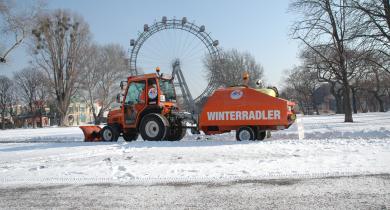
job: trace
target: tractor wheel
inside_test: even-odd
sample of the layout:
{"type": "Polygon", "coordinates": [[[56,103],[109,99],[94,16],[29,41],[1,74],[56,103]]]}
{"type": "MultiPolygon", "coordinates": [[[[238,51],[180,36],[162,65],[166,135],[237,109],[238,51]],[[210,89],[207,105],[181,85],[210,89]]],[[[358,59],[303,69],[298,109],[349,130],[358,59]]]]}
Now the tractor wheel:
{"type": "Polygon", "coordinates": [[[255,134],[254,130],[250,127],[244,126],[246,127],[240,127],[236,132],[236,137],[237,141],[250,140],[254,140],[255,138],[255,134]]]}
{"type": "Polygon", "coordinates": [[[119,132],[114,128],[110,126],[106,126],[100,131],[100,135],[103,141],[117,141],[119,137],[119,132]]]}
{"type": "Polygon", "coordinates": [[[135,132],[131,132],[127,133],[123,133],[123,137],[126,142],[134,141],[138,139],[139,134],[137,132],[133,133],[135,132]]]}
{"type": "Polygon", "coordinates": [[[159,114],[149,114],[145,116],[144,116],[140,124],[139,130],[142,137],[145,140],[157,141],[165,139],[168,128],[168,126],[167,122],[168,122],[165,117],[159,114]]]}
{"type": "Polygon", "coordinates": [[[256,140],[257,140],[261,141],[265,139],[267,132],[268,131],[260,130],[257,132],[256,140]]]}
{"type": "Polygon", "coordinates": [[[179,141],[184,138],[187,129],[185,128],[176,128],[173,130],[168,132],[168,133],[165,139],[169,141],[179,141]]]}

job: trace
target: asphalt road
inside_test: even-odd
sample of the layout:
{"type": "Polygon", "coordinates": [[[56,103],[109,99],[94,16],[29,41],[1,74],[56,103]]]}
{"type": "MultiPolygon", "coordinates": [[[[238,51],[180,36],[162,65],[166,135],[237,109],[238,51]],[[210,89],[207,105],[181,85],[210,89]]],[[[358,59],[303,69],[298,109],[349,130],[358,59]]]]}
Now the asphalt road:
{"type": "Polygon", "coordinates": [[[390,209],[390,174],[381,175],[311,179],[259,180],[224,183],[174,183],[159,185],[129,185],[107,184],[73,185],[47,185],[23,186],[0,186],[0,209],[110,209],[236,209],[340,209],[390,209]]]}

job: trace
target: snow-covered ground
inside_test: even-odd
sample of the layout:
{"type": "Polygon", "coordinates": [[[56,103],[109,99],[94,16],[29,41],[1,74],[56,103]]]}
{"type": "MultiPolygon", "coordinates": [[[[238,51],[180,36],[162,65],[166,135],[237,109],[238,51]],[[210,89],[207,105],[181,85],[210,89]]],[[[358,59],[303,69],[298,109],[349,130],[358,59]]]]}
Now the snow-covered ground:
{"type": "Polygon", "coordinates": [[[305,116],[301,117],[304,127],[305,139],[298,140],[297,128],[296,124],[287,130],[275,132],[271,138],[261,142],[236,142],[234,133],[213,136],[189,135],[181,142],[145,142],[140,139],[135,142],[107,142],[91,143],[83,142],[82,132],[77,127],[63,128],[23,129],[0,131],[0,184],[47,183],[89,183],[94,182],[145,183],[184,181],[200,182],[205,181],[216,181],[262,179],[314,177],[367,174],[390,174],[390,112],[385,113],[371,113],[354,115],[355,123],[343,123],[343,116],[339,115],[325,116],[305,116]]]}

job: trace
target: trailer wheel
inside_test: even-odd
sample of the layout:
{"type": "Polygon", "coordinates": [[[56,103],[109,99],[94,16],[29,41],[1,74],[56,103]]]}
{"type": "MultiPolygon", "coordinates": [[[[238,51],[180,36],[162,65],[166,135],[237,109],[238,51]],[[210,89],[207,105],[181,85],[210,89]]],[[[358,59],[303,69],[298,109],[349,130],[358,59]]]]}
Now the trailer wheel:
{"type": "Polygon", "coordinates": [[[140,124],[139,130],[142,137],[145,140],[157,141],[162,140],[166,137],[167,129],[168,131],[168,126],[166,123],[167,121],[164,116],[163,116],[159,114],[149,114],[145,116],[144,116],[140,124]]]}
{"type": "Polygon", "coordinates": [[[136,132],[135,133],[133,132],[129,133],[123,133],[123,137],[126,142],[134,141],[138,139],[139,134],[136,132]]]}
{"type": "Polygon", "coordinates": [[[267,132],[268,131],[259,130],[261,131],[258,131],[257,135],[256,140],[260,140],[261,141],[265,139],[267,132]]]}
{"type": "Polygon", "coordinates": [[[236,132],[236,137],[237,141],[249,140],[253,140],[255,139],[255,135],[254,130],[250,127],[240,127],[236,132]]]}
{"type": "Polygon", "coordinates": [[[117,141],[119,137],[119,132],[114,128],[110,126],[105,126],[100,132],[100,136],[101,136],[103,141],[117,141]]]}

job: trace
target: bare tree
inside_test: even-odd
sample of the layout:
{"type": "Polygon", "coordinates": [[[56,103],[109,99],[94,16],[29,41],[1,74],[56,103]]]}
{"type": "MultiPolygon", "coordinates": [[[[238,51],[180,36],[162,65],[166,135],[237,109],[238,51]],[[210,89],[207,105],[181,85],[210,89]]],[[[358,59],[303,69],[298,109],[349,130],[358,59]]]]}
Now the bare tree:
{"type": "Polygon", "coordinates": [[[388,83],[390,76],[382,69],[377,65],[370,61],[375,60],[381,60],[376,56],[384,56],[381,54],[373,53],[371,54],[367,54],[365,58],[362,61],[365,63],[364,68],[367,70],[363,77],[360,80],[360,88],[365,91],[372,95],[378,103],[380,112],[386,112],[385,102],[386,102],[385,98],[387,94],[389,85],[388,83]]]}
{"type": "Polygon", "coordinates": [[[98,82],[100,78],[99,72],[100,64],[101,64],[99,55],[100,51],[99,50],[99,46],[95,45],[90,45],[87,49],[83,55],[81,56],[81,60],[79,64],[79,68],[82,69],[82,73],[81,77],[84,82],[80,84],[80,88],[78,90],[78,94],[82,97],[93,114],[95,124],[98,124],[96,120],[97,120],[97,116],[95,104],[98,97],[99,97],[98,90],[98,82]]]}
{"type": "Polygon", "coordinates": [[[256,86],[255,82],[259,79],[263,79],[263,68],[260,64],[256,62],[255,58],[249,53],[241,53],[234,49],[230,50],[221,52],[221,60],[213,60],[209,57],[206,59],[205,64],[208,76],[208,78],[213,78],[212,81],[217,83],[217,86],[230,86],[235,85],[242,84],[242,76],[244,72],[248,72],[251,79],[250,80],[248,85],[252,87],[256,86]]]}
{"type": "Polygon", "coordinates": [[[61,126],[65,125],[65,120],[70,102],[70,98],[74,95],[77,89],[82,69],[77,68],[80,58],[83,54],[90,39],[90,34],[88,25],[78,16],[62,10],[58,10],[52,13],[40,17],[38,22],[33,32],[35,38],[34,42],[36,47],[35,54],[35,58],[36,64],[46,72],[51,86],[54,91],[59,119],[59,125],[61,126]]]}
{"type": "Polygon", "coordinates": [[[94,116],[95,124],[100,124],[104,113],[111,105],[115,100],[116,93],[119,93],[119,80],[125,80],[127,73],[125,55],[125,51],[118,45],[110,44],[101,47],[94,45],[90,47],[88,51],[83,57],[80,68],[84,69],[82,78],[84,82],[83,83],[80,90],[81,94],[86,101],[94,116]],[[95,104],[97,102],[101,106],[99,110],[96,109],[95,104]]]}
{"type": "MultiPolygon", "coordinates": [[[[355,27],[354,28],[356,35],[356,39],[358,39],[362,45],[373,50],[377,53],[384,54],[389,61],[390,53],[390,2],[387,0],[350,0],[349,7],[353,9],[356,17],[353,23],[355,27]]],[[[379,66],[383,70],[390,73],[389,63],[385,62],[386,65],[382,65],[384,64],[375,60],[371,60],[374,64],[379,66]]]]}
{"type": "Polygon", "coordinates": [[[317,78],[317,73],[309,69],[302,66],[298,66],[287,72],[286,72],[288,76],[285,79],[285,83],[286,87],[283,89],[290,89],[290,93],[292,98],[296,100],[301,108],[304,114],[308,114],[305,107],[312,106],[316,113],[319,114],[318,104],[315,95],[315,91],[320,87],[320,83],[317,78]]]}
{"type": "MultiPolygon", "coordinates": [[[[29,112],[32,116],[33,122],[33,127],[36,128],[37,126],[36,118],[40,118],[41,123],[42,121],[42,110],[45,102],[47,98],[48,94],[47,88],[45,83],[46,81],[44,73],[39,70],[35,68],[26,68],[21,71],[14,74],[14,80],[17,85],[18,92],[22,101],[28,106],[29,112]]],[[[42,122],[41,125],[42,127],[42,122]]]]}
{"type": "Polygon", "coordinates": [[[2,130],[3,129],[5,129],[5,118],[12,101],[13,91],[13,84],[11,80],[7,77],[3,76],[0,76],[0,111],[2,124],[1,125],[2,130]]]}
{"type": "Polygon", "coordinates": [[[0,51],[0,63],[6,63],[6,57],[26,39],[30,34],[32,28],[31,28],[39,13],[41,12],[44,5],[41,1],[34,1],[29,4],[25,2],[22,4],[15,5],[15,1],[9,0],[0,0],[0,29],[2,36],[4,40],[0,40],[1,41],[0,45],[2,45],[2,51],[0,51]]]}
{"type": "Polygon", "coordinates": [[[338,1],[334,0],[295,0],[290,6],[291,9],[302,14],[302,18],[294,23],[292,37],[300,40],[317,55],[323,59],[328,65],[330,76],[337,79],[343,87],[343,105],[345,117],[344,122],[353,122],[350,95],[350,79],[351,71],[349,73],[347,51],[349,49],[353,49],[353,43],[350,41],[354,35],[350,23],[353,18],[350,11],[346,6],[347,4],[347,0],[342,0],[338,1]],[[320,49],[329,49],[335,53],[331,60],[325,53],[324,55],[324,50],[317,50],[320,49]]]}

